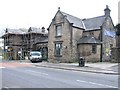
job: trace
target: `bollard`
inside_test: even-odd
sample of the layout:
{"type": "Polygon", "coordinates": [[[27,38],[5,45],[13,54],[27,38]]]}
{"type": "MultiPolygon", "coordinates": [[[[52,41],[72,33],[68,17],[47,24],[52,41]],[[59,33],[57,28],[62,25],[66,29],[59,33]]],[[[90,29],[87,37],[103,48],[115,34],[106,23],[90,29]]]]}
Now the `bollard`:
{"type": "Polygon", "coordinates": [[[84,67],[85,65],[85,58],[84,57],[80,57],[79,60],[79,65],[80,67],[84,67]]]}

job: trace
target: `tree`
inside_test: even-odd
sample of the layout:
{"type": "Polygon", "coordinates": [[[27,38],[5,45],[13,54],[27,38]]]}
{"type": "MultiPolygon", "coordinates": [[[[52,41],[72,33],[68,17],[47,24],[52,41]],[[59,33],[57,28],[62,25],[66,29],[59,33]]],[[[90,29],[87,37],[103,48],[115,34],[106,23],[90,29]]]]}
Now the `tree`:
{"type": "Polygon", "coordinates": [[[116,26],[117,32],[116,30],[116,35],[120,35],[120,24],[117,24],[116,26]]]}

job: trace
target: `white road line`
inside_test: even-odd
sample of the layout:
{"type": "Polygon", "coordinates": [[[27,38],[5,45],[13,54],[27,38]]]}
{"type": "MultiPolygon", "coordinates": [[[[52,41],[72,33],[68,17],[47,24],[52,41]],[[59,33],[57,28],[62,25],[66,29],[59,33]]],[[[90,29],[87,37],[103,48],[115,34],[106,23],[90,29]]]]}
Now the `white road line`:
{"type": "Polygon", "coordinates": [[[91,82],[82,80],[75,80],[78,82],[88,83],[96,85],[103,86],[111,88],[118,88],[118,87],[107,85],[105,85],[98,83],[91,82]]]}
{"type": "Polygon", "coordinates": [[[0,67],[1,68],[6,68],[4,67],[0,67]]]}
{"type": "Polygon", "coordinates": [[[26,71],[35,73],[39,74],[48,75],[47,73],[39,72],[31,70],[26,70],[26,71]]]}
{"type": "Polygon", "coordinates": [[[6,89],[4,90],[9,90],[9,87],[5,87],[7,86],[3,87],[4,88],[6,89]]]}

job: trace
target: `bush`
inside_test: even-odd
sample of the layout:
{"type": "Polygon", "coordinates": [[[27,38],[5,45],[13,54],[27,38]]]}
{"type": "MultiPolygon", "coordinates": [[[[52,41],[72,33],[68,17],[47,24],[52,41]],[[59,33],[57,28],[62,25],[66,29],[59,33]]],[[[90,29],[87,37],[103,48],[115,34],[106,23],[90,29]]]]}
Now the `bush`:
{"type": "Polygon", "coordinates": [[[120,35],[120,24],[119,24],[117,25],[116,26],[116,30],[117,28],[116,35],[120,35]]]}

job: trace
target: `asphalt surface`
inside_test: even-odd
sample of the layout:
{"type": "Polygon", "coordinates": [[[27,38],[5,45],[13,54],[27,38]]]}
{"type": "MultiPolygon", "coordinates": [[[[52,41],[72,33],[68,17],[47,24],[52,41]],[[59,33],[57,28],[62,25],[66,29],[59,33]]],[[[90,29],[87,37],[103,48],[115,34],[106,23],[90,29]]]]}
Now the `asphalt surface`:
{"type": "Polygon", "coordinates": [[[97,73],[83,72],[67,70],[58,69],[42,67],[37,67],[29,63],[23,64],[25,63],[3,63],[2,67],[1,65],[2,73],[2,88],[118,88],[118,77],[117,75],[103,74],[97,73]]]}

